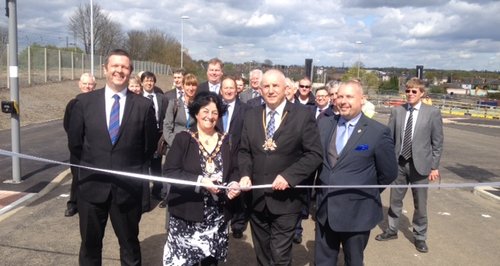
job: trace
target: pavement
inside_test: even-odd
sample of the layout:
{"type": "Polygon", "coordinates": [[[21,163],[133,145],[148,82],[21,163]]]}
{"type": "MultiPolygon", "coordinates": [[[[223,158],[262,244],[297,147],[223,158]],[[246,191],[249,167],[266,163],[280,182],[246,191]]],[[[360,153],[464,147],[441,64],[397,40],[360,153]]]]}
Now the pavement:
{"type": "MultiPolygon", "coordinates": [[[[373,230],[365,255],[365,265],[498,265],[500,244],[500,229],[497,222],[500,217],[500,188],[479,186],[470,190],[464,189],[442,189],[429,191],[429,216],[430,224],[428,241],[430,252],[426,254],[418,253],[412,243],[411,228],[412,204],[410,195],[406,197],[403,223],[399,239],[386,242],[377,242],[373,238],[385,228],[386,220],[373,230]]],[[[0,183],[0,265],[77,265],[80,239],[78,229],[78,217],[63,217],[71,180],[70,170],[61,166],[49,165],[38,165],[21,184],[0,183]]],[[[144,214],[140,226],[141,230],[140,237],[143,256],[143,265],[161,265],[161,257],[166,236],[164,229],[166,213],[164,209],[154,208],[151,212],[144,214]]],[[[230,249],[228,259],[223,265],[256,265],[249,228],[242,239],[234,239],[230,236],[230,249]]],[[[294,245],[294,265],[311,265],[314,257],[314,221],[308,219],[303,222],[304,232],[302,245],[294,245]]],[[[104,242],[103,265],[119,265],[119,246],[109,223],[104,242]]],[[[386,190],[382,195],[384,211],[387,214],[388,198],[389,194],[386,190]]],[[[500,123],[496,120],[486,124],[494,130],[500,129],[500,123]]],[[[66,156],[59,148],[59,155],[49,152],[49,159],[66,156]]],[[[0,172],[1,177],[5,176],[9,169],[3,168],[0,172]]],[[[462,120],[458,123],[474,123],[474,120],[462,120]]],[[[38,131],[35,125],[33,130],[38,131]]]]}

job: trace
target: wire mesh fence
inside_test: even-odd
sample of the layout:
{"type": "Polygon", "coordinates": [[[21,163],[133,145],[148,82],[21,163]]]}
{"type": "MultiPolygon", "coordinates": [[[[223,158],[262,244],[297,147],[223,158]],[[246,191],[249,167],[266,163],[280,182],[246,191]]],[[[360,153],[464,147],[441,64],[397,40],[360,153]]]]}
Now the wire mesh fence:
{"type": "MultiPolygon", "coordinates": [[[[91,72],[91,56],[85,53],[34,46],[30,46],[20,52],[18,56],[18,68],[19,86],[24,87],[44,83],[78,79],[82,73],[91,72]]],[[[134,73],[138,73],[141,71],[150,71],[156,74],[172,74],[170,66],[163,64],[147,61],[141,61],[133,60],[134,73]]],[[[0,88],[9,88],[9,57],[6,55],[0,57],[0,88]]],[[[104,57],[95,55],[94,58],[94,75],[98,78],[102,78],[104,74],[102,67],[104,61],[104,57]]]]}

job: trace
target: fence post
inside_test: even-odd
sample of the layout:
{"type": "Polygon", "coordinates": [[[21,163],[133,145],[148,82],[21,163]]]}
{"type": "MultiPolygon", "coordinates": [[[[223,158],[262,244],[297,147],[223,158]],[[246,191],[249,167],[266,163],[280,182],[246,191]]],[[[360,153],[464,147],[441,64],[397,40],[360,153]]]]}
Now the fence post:
{"type": "Polygon", "coordinates": [[[28,55],[27,59],[28,63],[27,61],[28,75],[28,84],[30,87],[32,83],[31,78],[31,46],[28,46],[28,55]]]}
{"type": "Polygon", "coordinates": [[[49,82],[48,81],[48,69],[47,54],[47,48],[44,48],[44,62],[45,78],[45,83],[49,82]]]}
{"type": "Polygon", "coordinates": [[[75,68],[74,63],[74,53],[75,52],[71,51],[71,80],[74,80],[74,66],[75,68]]]}
{"type": "Polygon", "coordinates": [[[61,51],[59,48],[58,52],[58,56],[59,62],[58,61],[59,68],[58,73],[59,71],[59,81],[62,81],[62,64],[61,51]]]}
{"type": "Polygon", "coordinates": [[[103,73],[102,60],[102,56],[99,56],[99,65],[98,67],[100,75],[100,78],[103,78],[103,73]]]}
{"type": "Polygon", "coordinates": [[[81,67],[81,73],[82,75],[85,71],[84,67],[85,67],[84,63],[85,59],[84,54],[82,51],[81,57],[82,61],[81,59],[82,62],[81,67]]]}

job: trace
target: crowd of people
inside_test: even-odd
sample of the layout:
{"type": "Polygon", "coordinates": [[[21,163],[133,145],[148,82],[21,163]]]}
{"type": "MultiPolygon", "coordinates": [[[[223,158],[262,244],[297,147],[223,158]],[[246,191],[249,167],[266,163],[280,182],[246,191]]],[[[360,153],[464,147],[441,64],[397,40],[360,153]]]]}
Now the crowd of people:
{"type": "MultiPolygon", "coordinates": [[[[95,90],[95,78],[87,73],[81,76],[79,86],[82,93],[68,103],[64,118],[72,164],[104,169],[168,177],[180,181],[169,183],[143,180],[108,172],[72,167],[73,178],[70,197],[65,216],[79,215],[81,241],[79,265],[101,265],[104,232],[109,217],[120,246],[120,261],[122,265],[141,265],[141,252],[138,238],[141,215],[152,208],[151,199],[157,200],[160,208],[166,208],[166,241],[162,260],[164,265],[216,265],[227,258],[230,232],[233,238],[240,239],[249,224],[258,265],[292,265],[292,245],[302,243],[302,221],[312,214],[316,222],[315,245],[315,265],[336,265],[341,247],[344,254],[345,265],[363,265],[365,249],[372,229],[383,220],[381,197],[383,188],[364,188],[359,185],[426,184],[439,178],[438,170],[443,141],[442,120],[438,110],[421,102],[426,89],[421,80],[414,78],[407,82],[407,104],[393,109],[388,126],[373,120],[374,110],[367,102],[362,83],[358,80],[332,81],[314,90],[310,79],[305,77],[295,82],[276,69],[250,71],[248,89],[243,78],[224,76],[224,63],[215,57],[208,62],[206,82],[199,82],[196,76],[179,69],[174,71],[172,88],[165,92],[157,86],[155,73],[145,71],[134,76],[131,58],[125,50],[117,49],[110,52],[104,63],[105,88],[95,90]],[[296,188],[299,185],[317,185],[315,189],[296,188]],[[334,186],[354,186],[350,188],[339,188],[334,186]]],[[[416,250],[427,253],[427,188],[412,188],[415,206],[413,224],[416,250]]],[[[398,224],[406,189],[394,188],[391,192],[388,229],[376,236],[375,240],[384,241],[397,238],[398,224]]]]}

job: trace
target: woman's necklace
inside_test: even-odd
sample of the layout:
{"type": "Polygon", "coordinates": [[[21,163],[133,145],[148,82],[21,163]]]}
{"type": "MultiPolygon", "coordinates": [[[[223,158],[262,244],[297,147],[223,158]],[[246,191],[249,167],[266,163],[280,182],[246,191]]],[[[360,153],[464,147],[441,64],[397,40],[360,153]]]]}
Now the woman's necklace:
{"type": "Polygon", "coordinates": [[[204,140],[204,142],[208,147],[209,142],[209,138],[211,141],[211,139],[218,138],[217,144],[215,148],[213,149],[211,153],[210,154],[200,140],[198,131],[197,133],[193,132],[191,134],[192,136],[197,142],[199,146],[200,151],[202,155],[205,159],[205,171],[210,175],[215,173],[215,166],[214,159],[217,155],[221,148],[223,140],[226,135],[218,133],[214,134],[214,137],[208,138],[204,140]]]}

